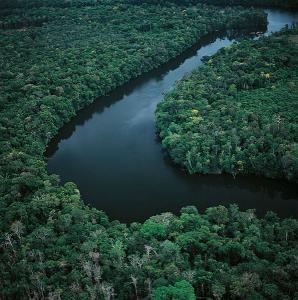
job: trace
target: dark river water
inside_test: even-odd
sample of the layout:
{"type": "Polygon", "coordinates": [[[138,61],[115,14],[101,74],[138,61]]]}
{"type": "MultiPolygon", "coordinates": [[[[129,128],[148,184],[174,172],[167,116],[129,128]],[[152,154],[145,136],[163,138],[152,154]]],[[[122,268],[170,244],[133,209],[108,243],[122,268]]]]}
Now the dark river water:
{"type": "MultiPolygon", "coordinates": [[[[87,108],[79,112],[77,116],[62,128],[58,136],[52,141],[47,150],[48,164],[48,172],[60,175],[61,182],[73,181],[78,185],[85,203],[105,211],[111,219],[117,219],[123,222],[141,221],[155,214],[170,211],[176,213],[185,205],[195,205],[201,210],[211,206],[235,203],[242,209],[255,208],[259,216],[270,210],[275,211],[281,216],[298,216],[298,192],[297,185],[282,181],[250,176],[233,178],[227,175],[188,175],[173,165],[162,149],[156,136],[154,117],[156,106],[163,98],[163,94],[172,89],[176,81],[200,65],[202,56],[213,54],[222,47],[228,45],[233,41],[219,35],[207,37],[173,61],[153,72],[147,74],[114,91],[108,96],[100,98],[87,108]]],[[[293,13],[268,9],[268,33],[279,30],[286,25],[298,20],[298,13],[293,13]]]]}

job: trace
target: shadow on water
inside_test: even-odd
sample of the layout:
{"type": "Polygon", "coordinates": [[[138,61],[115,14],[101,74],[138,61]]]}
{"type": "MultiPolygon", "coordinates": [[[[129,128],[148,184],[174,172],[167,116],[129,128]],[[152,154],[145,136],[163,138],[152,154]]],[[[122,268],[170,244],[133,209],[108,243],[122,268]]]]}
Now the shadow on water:
{"type": "MultiPolygon", "coordinates": [[[[209,34],[203,37],[199,41],[179,55],[161,66],[157,69],[152,70],[139,76],[124,84],[116,88],[107,95],[99,97],[92,103],[86,107],[78,111],[75,117],[74,117],[60,129],[58,134],[52,139],[47,148],[45,154],[46,157],[51,157],[58,149],[58,145],[60,141],[71,137],[77,126],[81,126],[92,117],[94,113],[100,113],[104,111],[104,109],[109,107],[124,97],[132,93],[136,88],[140,87],[150,79],[153,77],[158,81],[162,80],[165,73],[176,69],[187,59],[195,56],[198,50],[199,49],[213,42],[217,39],[227,37],[229,40],[247,38],[253,38],[256,36],[249,33],[252,31],[243,30],[239,31],[234,30],[230,30],[226,32],[223,31],[209,34]]],[[[264,31],[267,29],[266,28],[259,28],[259,30],[264,31]]]]}
{"type": "MultiPolygon", "coordinates": [[[[167,211],[177,213],[182,206],[195,205],[201,210],[214,205],[237,203],[241,209],[255,208],[258,215],[263,215],[269,210],[273,210],[283,217],[293,216],[298,218],[298,190],[296,185],[283,180],[274,180],[253,176],[241,176],[234,178],[228,175],[189,175],[175,165],[161,148],[160,142],[156,136],[154,121],[154,113],[156,106],[162,99],[164,94],[171,90],[177,80],[201,65],[202,57],[214,54],[217,50],[232,43],[231,39],[246,36],[243,32],[231,31],[227,33],[217,32],[206,37],[179,56],[161,67],[127,83],[111,92],[108,96],[100,97],[92,104],[79,112],[77,116],[63,127],[56,138],[52,140],[46,152],[49,173],[59,174],[62,183],[72,181],[77,184],[81,192],[83,200],[91,206],[104,210],[111,218],[126,222],[141,221],[155,214],[167,211]]],[[[269,23],[267,32],[276,31],[298,19],[298,14],[275,10],[267,10],[269,23]]]]}
{"type": "MultiPolygon", "coordinates": [[[[203,47],[213,42],[218,38],[224,38],[227,34],[224,32],[217,32],[205,36],[192,46],[176,57],[170,60],[158,68],[143,74],[116,88],[107,95],[99,97],[92,103],[86,107],[78,111],[75,117],[74,117],[60,129],[58,134],[52,139],[47,148],[45,154],[46,157],[51,157],[58,149],[58,145],[60,141],[70,138],[77,126],[81,126],[92,117],[94,113],[100,113],[104,111],[104,109],[109,107],[118,101],[131,94],[135,89],[140,87],[153,77],[158,81],[161,81],[165,73],[176,69],[187,59],[195,56],[199,48],[203,47]]],[[[229,31],[229,39],[238,38],[246,34],[233,31],[229,31]]]]}

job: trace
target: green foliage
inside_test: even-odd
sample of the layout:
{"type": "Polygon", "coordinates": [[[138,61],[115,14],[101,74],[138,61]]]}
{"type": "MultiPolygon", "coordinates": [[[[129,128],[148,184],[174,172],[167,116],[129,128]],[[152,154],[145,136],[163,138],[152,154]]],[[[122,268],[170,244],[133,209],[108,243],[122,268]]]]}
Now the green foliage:
{"type": "Polygon", "coordinates": [[[257,41],[246,41],[226,47],[212,57],[205,57],[205,65],[201,67],[178,83],[176,89],[166,96],[165,100],[159,104],[156,115],[157,123],[163,145],[169,152],[173,160],[191,173],[229,173],[235,176],[240,173],[250,173],[272,177],[283,177],[298,182],[298,154],[297,150],[298,138],[298,120],[297,116],[298,104],[298,49],[295,40],[297,29],[292,29],[268,38],[262,38],[257,41]]]}
{"type": "Polygon", "coordinates": [[[137,4],[147,3],[154,4],[161,4],[169,2],[174,3],[180,5],[194,5],[199,3],[203,4],[214,5],[224,6],[229,5],[229,6],[238,5],[251,7],[252,6],[257,6],[266,7],[270,6],[273,7],[294,8],[298,8],[298,4],[296,0],[284,0],[286,1],[278,0],[169,0],[165,1],[161,0],[122,0],[125,2],[137,4]]]}
{"type": "MultiPolygon", "coordinates": [[[[278,298],[293,297],[297,291],[297,263],[296,265],[298,225],[296,220],[280,220],[272,213],[264,219],[257,219],[252,211],[239,212],[237,207],[209,209],[205,214],[201,214],[193,207],[183,209],[180,217],[168,213],[150,218],[143,224],[135,223],[127,226],[116,221],[111,222],[104,212],[92,209],[83,204],[79,191],[72,182],[60,187],[57,176],[47,174],[43,155],[46,145],[62,125],[75,115],[76,111],[92,102],[96,96],[105,94],[117,86],[167,61],[184,50],[204,35],[212,31],[233,28],[254,18],[255,24],[264,24],[265,15],[254,10],[230,9],[219,11],[212,7],[200,5],[185,11],[185,7],[119,4],[114,1],[93,1],[85,0],[63,1],[30,0],[26,1],[1,1],[0,60],[0,150],[0,231],[0,299],[110,299],[115,296],[120,299],[144,298],[152,296],[176,299],[201,297],[230,298],[260,296],[278,298]]],[[[291,162],[297,148],[288,149],[288,161],[291,162]]],[[[232,94],[236,88],[230,88],[232,94]]]]}
{"type": "Polygon", "coordinates": [[[156,237],[164,237],[166,234],[166,227],[164,224],[158,223],[150,219],[146,221],[145,222],[140,231],[145,237],[155,236],[156,237]]]}
{"type": "Polygon", "coordinates": [[[177,5],[193,5],[202,4],[213,5],[228,6],[238,5],[252,7],[250,6],[273,7],[294,8],[298,7],[297,1],[295,0],[229,0],[166,0],[168,1],[160,0],[100,0],[102,1],[94,0],[71,0],[67,1],[63,0],[28,0],[24,1],[20,0],[2,0],[0,3],[0,9],[25,8],[54,7],[60,7],[64,8],[71,7],[80,7],[95,6],[99,3],[116,4],[122,3],[127,4],[136,4],[140,5],[144,4],[163,5],[168,5],[169,3],[173,3],[177,5]]]}
{"type": "Polygon", "coordinates": [[[153,297],[154,300],[165,300],[169,299],[170,300],[194,300],[196,299],[193,287],[187,281],[183,280],[184,281],[176,282],[174,286],[162,287],[157,288],[154,292],[153,297]]]}
{"type": "Polygon", "coordinates": [[[20,206],[10,209],[12,221],[10,227],[3,234],[0,272],[2,297],[9,298],[13,295],[17,298],[30,298],[32,294],[40,298],[47,294],[49,298],[73,299],[108,298],[116,293],[120,299],[143,298],[151,294],[154,299],[195,299],[200,297],[220,299],[225,298],[230,299],[241,298],[252,299],[293,297],[297,291],[298,274],[297,263],[298,221],[291,219],[281,220],[271,212],[263,219],[257,219],[252,211],[240,212],[235,205],[228,208],[218,207],[213,208],[213,212],[209,209],[204,214],[194,213],[194,207],[184,208],[179,217],[168,213],[153,217],[142,225],[135,223],[128,227],[117,222],[109,222],[104,214],[93,209],[89,211],[80,204],[68,206],[63,203],[69,201],[69,196],[78,194],[73,186],[69,185],[59,193],[41,195],[30,202],[31,216],[25,214],[20,206]],[[225,221],[217,225],[218,221],[211,213],[225,211],[225,221]],[[160,232],[155,229],[167,227],[160,232]],[[163,227],[155,226],[163,223],[163,227]],[[23,217],[18,220],[17,215],[23,217]]]}

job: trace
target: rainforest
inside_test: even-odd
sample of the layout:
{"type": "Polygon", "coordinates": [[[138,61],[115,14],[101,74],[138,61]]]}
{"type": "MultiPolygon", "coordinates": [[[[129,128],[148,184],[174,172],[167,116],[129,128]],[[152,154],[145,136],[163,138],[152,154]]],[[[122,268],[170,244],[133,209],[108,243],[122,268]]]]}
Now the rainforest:
{"type": "Polygon", "coordinates": [[[163,144],[169,151],[175,162],[184,166],[189,172],[208,173],[213,172],[217,173],[226,172],[235,175],[241,173],[252,173],[272,177],[285,177],[289,180],[298,181],[297,117],[296,113],[298,109],[297,94],[297,67],[298,63],[297,30],[293,29],[276,34],[269,38],[261,39],[257,42],[253,41],[246,41],[223,48],[211,57],[205,57],[206,64],[202,67],[179,83],[175,90],[161,103],[157,111],[157,122],[163,144]]]}
{"type": "Polygon", "coordinates": [[[0,299],[296,299],[298,295],[298,146],[297,121],[298,98],[297,88],[298,38],[296,0],[205,1],[77,0],[70,1],[56,0],[2,0],[0,6],[0,299]]]}

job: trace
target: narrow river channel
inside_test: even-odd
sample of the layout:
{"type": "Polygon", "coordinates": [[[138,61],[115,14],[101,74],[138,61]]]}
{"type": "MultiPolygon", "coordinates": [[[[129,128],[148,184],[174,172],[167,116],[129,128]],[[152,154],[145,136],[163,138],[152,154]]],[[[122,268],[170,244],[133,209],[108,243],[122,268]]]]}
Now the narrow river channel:
{"type": "MultiPolygon", "coordinates": [[[[155,132],[154,117],[156,106],[163,98],[163,94],[172,89],[176,81],[199,66],[203,56],[213,54],[219,49],[232,43],[227,37],[217,35],[208,37],[166,65],[137,79],[114,91],[108,96],[100,98],[87,108],[79,112],[75,118],[61,129],[59,135],[52,141],[47,150],[48,164],[48,171],[59,175],[62,183],[72,181],[78,185],[84,201],[91,206],[105,211],[111,219],[117,219],[123,222],[141,221],[155,214],[168,211],[176,213],[185,205],[195,205],[201,210],[214,205],[237,203],[241,209],[255,208],[259,216],[269,210],[276,211],[281,217],[292,216],[298,217],[298,190],[297,185],[282,181],[250,176],[233,178],[227,175],[190,176],[173,165],[162,149],[155,132]]],[[[298,20],[298,12],[267,9],[269,23],[267,33],[277,31],[286,25],[298,20]]]]}

